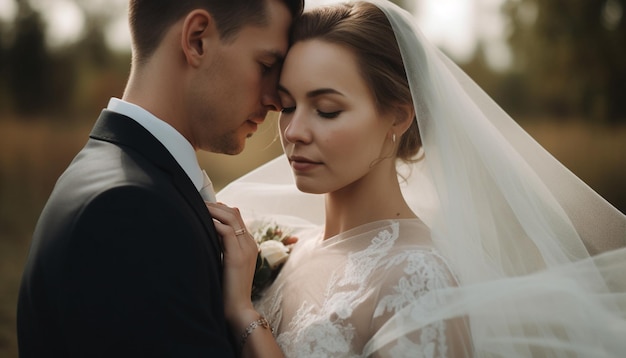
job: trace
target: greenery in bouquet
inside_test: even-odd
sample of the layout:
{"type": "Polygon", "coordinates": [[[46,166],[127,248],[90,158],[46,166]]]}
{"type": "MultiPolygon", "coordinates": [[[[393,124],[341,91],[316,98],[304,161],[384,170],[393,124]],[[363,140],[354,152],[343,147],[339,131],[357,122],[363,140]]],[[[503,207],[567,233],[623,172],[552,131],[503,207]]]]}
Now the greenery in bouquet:
{"type": "Polygon", "coordinates": [[[274,223],[269,223],[261,226],[253,232],[253,236],[259,247],[259,253],[257,257],[256,269],[253,281],[252,294],[252,299],[255,300],[259,298],[261,294],[274,280],[282,268],[289,256],[292,246],[297,242],[297,238],[286,232],[274,223]]]}

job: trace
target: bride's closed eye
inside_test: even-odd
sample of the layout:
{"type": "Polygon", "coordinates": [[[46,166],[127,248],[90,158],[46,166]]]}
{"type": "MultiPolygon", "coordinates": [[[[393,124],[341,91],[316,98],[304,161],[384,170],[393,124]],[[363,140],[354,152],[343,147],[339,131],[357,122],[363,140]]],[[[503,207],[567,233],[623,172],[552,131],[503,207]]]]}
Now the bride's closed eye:
{"type": "Polygon", "coordinates": [[[326,111],[317,110],[318,115],[321,117],[329,119],[337,118],[341,113],[343,111],[324,112],[326,111]]]}
{"type": "MultiPolygon", "coordinates": [[[[327,112],[319,110],[317,110],[318,115],[323,118],[330,119],[336,118],[340,115],[342,111],[327,112]]],[[[286,114],[291,114],[295,112],[296,108],[297,107],[293,106],[291,107],[283,107],[281,111],[281,113],[286,114]]]]}

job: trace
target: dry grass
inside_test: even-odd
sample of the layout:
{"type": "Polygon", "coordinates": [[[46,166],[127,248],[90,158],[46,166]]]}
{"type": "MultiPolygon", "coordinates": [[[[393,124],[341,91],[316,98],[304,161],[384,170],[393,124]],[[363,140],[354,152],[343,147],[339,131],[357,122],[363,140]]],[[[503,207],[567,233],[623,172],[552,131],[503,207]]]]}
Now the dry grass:
{"type": "Polygon", "coordinates": [[[32,122],[22,123],[11,121],[2,121],[0,125],[0,357],[16,357],[15,308],[20,278],[30,239],[30,234],[39,213],[57,177],[83,143],[88,128],[65,128],[32,122]]]}
{"type": "MultiPolygon", "coordinates": [[[[25,123],[6,119],[0,122],[0,357],[17,357],[15,326],[15,306],[20,277],[32,230],[38,215],[57,178],[84,143],[93,122],[94,118],[81,125],[66,127],[37,122],[25,123]]],[[[553,121],[532,121],[523,126],[558,159],[622,211],[626,210],[626,142],[626,126],[609,128],[593,126],[580,122],[557,123],[553,121]]],[[[207,169],[218,188],[280,153],[280,145],[275,141],[275,119],[270,119],[249,142],[244,153],[236,157],[201,153],[199,159],[202,166],[207,169]]]]}

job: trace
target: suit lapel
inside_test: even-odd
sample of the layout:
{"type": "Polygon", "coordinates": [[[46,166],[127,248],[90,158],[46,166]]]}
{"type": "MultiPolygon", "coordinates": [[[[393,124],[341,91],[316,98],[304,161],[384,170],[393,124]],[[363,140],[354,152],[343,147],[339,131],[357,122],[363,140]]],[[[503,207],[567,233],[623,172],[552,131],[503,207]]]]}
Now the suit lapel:
{"type": "Polygon", "coordinates": [[[209,236],[209,242],[217,252],[222,253],[221,245],[219,243],[218,236],[212,219],[200,195],[190,179],[167,149],[143,127],[134,120],[126,116],[107,110],[103,110],[90,135],[92,139],[102,140],[121,145],[127,146],[140,153],[156,166],[170,175],[173,184],[200,218],[209,236]]]}

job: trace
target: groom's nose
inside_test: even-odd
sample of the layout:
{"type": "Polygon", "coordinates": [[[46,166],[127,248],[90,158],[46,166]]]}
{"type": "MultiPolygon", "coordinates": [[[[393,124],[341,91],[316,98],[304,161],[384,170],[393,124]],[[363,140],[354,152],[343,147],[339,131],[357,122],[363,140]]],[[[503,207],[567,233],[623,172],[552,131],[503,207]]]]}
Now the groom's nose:
{"type": "Polygon", "coordinates": [[[263,84],[261,96],[261,103],[266,110],[271,111],[280,111],[282,108],[281,102],[277,90],[279,79],[280,71],[280,67],[275,66],[263,81],[263,84]]]}
{"type": "Polygon", "coordinates": [[[280,99],[276,90],[276,87],[272,89],[265,90],[261,98],[261,103],[265,109],[273,111],[281,111],[281,104],[280,99]]]}

